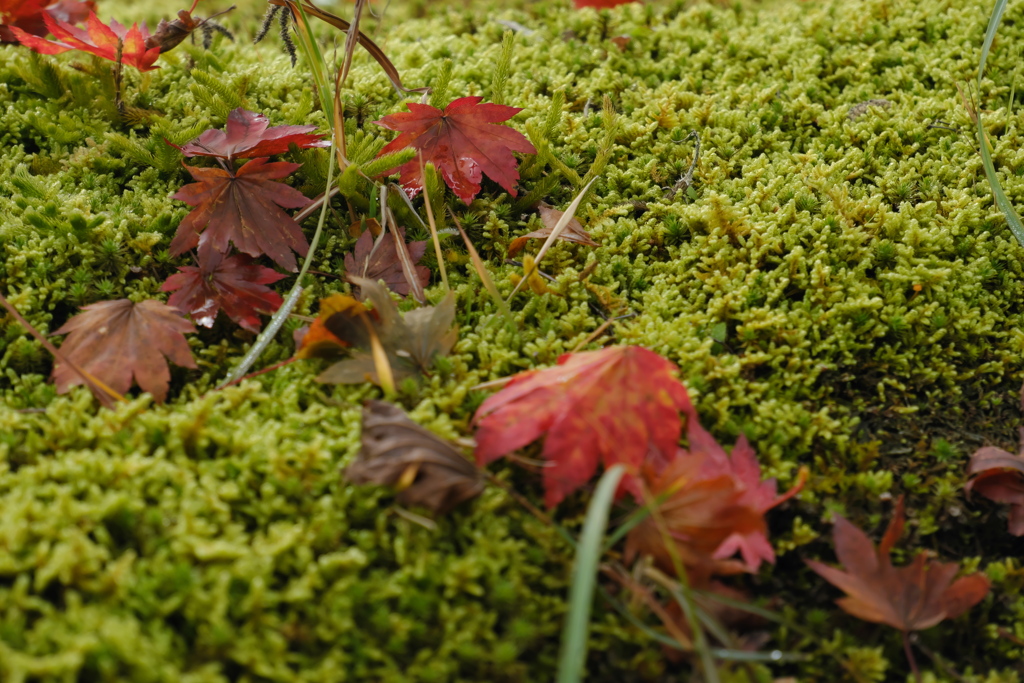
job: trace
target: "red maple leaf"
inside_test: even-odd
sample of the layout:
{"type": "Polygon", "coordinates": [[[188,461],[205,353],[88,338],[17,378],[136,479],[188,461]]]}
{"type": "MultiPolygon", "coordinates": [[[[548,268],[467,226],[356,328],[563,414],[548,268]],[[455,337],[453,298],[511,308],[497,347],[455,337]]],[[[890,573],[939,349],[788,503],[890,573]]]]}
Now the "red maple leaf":
{"type": "MultiPolygon", "coordinates": [[[[376,243],[371,230],[365,230],[357,241],[353,252],[344,256],[345,269],[347,273],[375,281],[383,280],[388,289],[406,297],[411,289],[404,273],[397,246],[391,234],[382,234],[376,243]]],[[[411,264],[418,263],[426,251],[426,241],[415,241],[405,245],[411,264]]],[[[429,283],[430,271],[426,266],[414,266],[416,276],[422,287],[429,283]]],[[[405,228],[398,228],[400,240],[405,244],[405,228]]],[[[365,293],[359,291],[358,295],[360,299],[365,298],[365,293]]]]}
{"type": "MultiPolygon", "coordinates": [[[[146,300],[137,304],[127,299],[111,301],[102,301],[86,306],[53,334],[68,336],[60,348],[66,357],[119,393],[125,393],[130,387],[133,379],[160,404],[165,400],[170,379],[166,357],[179,366],[190,368],[197,367],[184,334],[194,332],[194,327],[175,309],[155,300],[146,300]]],[[[60,394],[84,381],[78,373],[58,362],[51,373],[60,394]]]]}
{"type": "Polygon", "coordinates": [[[887,624],[904,632],[927,629],[948,618],[955,618],[979,602],[988,592],[990,585],[986,577],[978,572],[953,581],[960,568],[956,563],[929,562],[923,550],[908,566],[897,568],[892,566],[889,556],[892,547],[902,534],[904,524],[903,501],[900,497],[896,511],[877,549],[865,533],[837,514],[833,533],[836,555],[847,571],[843,571],[812,560],[805,560],[809,567],[828,581],[846,592],[848,596],[836,601],[843,610],[864,621],[887,624]]]}
{"type": "Polygon", "coordinates": [[[61,0],[55,3],[48,0],[0,0],[0,42],[19,42],[9,27],[13,26],[31,35],[44,36],[49,32],[44,20],[44,14],[49,14],[56,19],[73,24],[81,23],[95,7],[93,0],[82,2],[75,0],[61,0]]]}
{"type": "MultiPolygon", "coordinates": [[[[409,111],[389,115],[374,123],[401,134],[382,149],[379,156],[411,147],[421,152],[423,163],[432,162],[455,194],[468,205],[479,192],[481,177],[485,174],[515,197],[515,185],[519,178],[516,159],[511,152],[536,154],[536,150],[526,137],[514,129],[497,124],[513,117],[522,109],[492,103],[480,104],[482,97],[464,97],[453,101],[443,111],[425,104],[407,103],[409,111]]],[[[422,188],[421,166],[418,158],[398,167],[401,185],[414,197],[422,188]]]]}
{"type": "Polygon", "coordinates": [[[267,255],[284,268],[291,271],[297,269],[293,251],[306,254],[308,244],[299,226],[282,208],[300,208],[309,204],[310,200],[290,186],[274,181],[288,176],[302,165],[284,162],[268,163],[268,157],[250,160],[235,173],[221,168],[186,167],[197,182],[184,186],[173,197],[196,207],[180,224],[170,246],[170,255],[177,256],[198,246],[201,260],[208,260],[210,252],[227,253],[231,242],[240,251],[252,256],[267,255]]]}
{"type": "Polygon", "coordinates": [[[544,470],[545,502],[552,507],[593,476],[600,460],[606,468],[621,462],[635,476],[646,459],[665,462],[676,450],[681,431],[680,411],[696,415],[683,384],[674,375],[675,365],[652,351],[636,346],[620,346],[597,351],[563,354],[555,367],[520,373],[501,391],[485,400],[475,415],[478,463],[486,464],[547,434],[542,455],[553,464],[544,470]]]}
{"type": "Polygon", "coordinates": [[[273,270],[253,263],[252,257],[241,254],[226,257],[214,251],[207,262],[200,261],[199,267],[185,266],[179,268],[180,273],[170,276],[161,287],[161,291],[175,291],[168,300],[168,304],[190,315],[196,325],[212,327],[219,310],[223,310],[228,317],[242,327],[255,333],[260,331],[259,313],[274,313],[282,303],[282,296],[265,286],[287,277],[273,270]]]}
{"type": "Polygon", "coordinates": [[[122,43],[121,62],[147,72],[159,68],[153,65],[160,55],[159,47],[147,49],[145,44],[150,35],[145,25],[133,24],[130,31],[113,19],[109,26],[103,24],[91,10],[86,22],[87,29],[80,29],[67,22],[55,18],[48,13],[42,14],[47,29],[55,36],[56,40],[52,41],[33,35],[14,26],[9,28],[22,44],[39,53],[53,55],[72,50],[83,51],[116,62],[119,39],[122,43]]]}
{"type": "Polygon", "coordinates": [[[193,140],[182,146],[167,142],[181,151],[186,157],[205,156],[229,159],[265,157],[270,155],[286,153],[293,144],[300,148],[329,147],[331,142],[322,139],[322,135],[314,134],[315,125],[269,127],[269,120],[265,115],[249,111],[239,107],[229,113],[225,130],[209,129],[193,140]]]}

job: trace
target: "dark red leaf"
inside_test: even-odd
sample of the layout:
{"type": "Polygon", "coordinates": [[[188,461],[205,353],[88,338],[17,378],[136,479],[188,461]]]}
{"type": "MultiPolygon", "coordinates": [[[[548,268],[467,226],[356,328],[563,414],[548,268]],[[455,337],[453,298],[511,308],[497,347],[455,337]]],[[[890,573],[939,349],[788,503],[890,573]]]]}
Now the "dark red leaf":
{"type": "MultiPolygon", "coordinates": [[[[82,312],[70,319],[53,334],[68,335],[61,348],[66,357],[119,393],[126,393],[133,380],[159,403],[165,400],[170,378],[166,357],[179,366],[190,368],[197,367],[184,334],[194,332],[194,327],[175,309],[155,300],[146,300],[136,304],[127,299],[94,303],[82,308],[82,312]]],[[[52,375],[59,393],[64,393],[71,387],[83,383],[81,376],[58,362],[54,367],[52,375]]]]}
{"type": "Polygon", "coordinates": [[[196,325],[212,327],[219,310],[223,310],[228,317],[245,329],[258,333],[260,329],[259,313],[274,313],[282,303],[282,296],[265,286],[287,277],[271,269],[253,263],[253,259],[247,255],[236,254],[226,258],[214,251],[207,262],[200,261],[200,267],[183,266],[163,284],[160,291],[174,291],[167,304],[190,315],[196,325]]]}
{"type": "MultiPolygon", "coordinates": [[[[453,101],[443,111],[425,104],[407,103],[409,112],[391,114],[374,123],[401,134],[381,150],[380,156],[409,147],[422,151],[423,163],[432,162],[438,169],[448,186],[468,205],[479,192],[482,176],[487,175],[512,195],[516,196],[515,185],[519,178],[514,152],[535,154],[536,150],[526,137],[514,129],[497,124],[513,117],[522,109],[498,104],[480,104],[482,97],[465,97],[453,101]]],[[[421,191],[423,182],[420,172],[420,161],[415,159],[399,167],[401,185],[413,195],[421,191]]]]}
{"type": "Polygon", "coordinates": [[[230,159],[264,157],[287,152],[292,144],[300,148],[329,147],[331,142],[322,139],[323,135],[312,133],[317,127],[313,125],[269,127],[269,120],[265,115],[238,108],[229,113],[225,130],[213,129],[207,130],[194,140],[180,147],[169,142],[173,146],[178,148],[187,157],[206,156],[230,159]]]}
{"type": "Polygon", "coordinates": [[[209,252],[227,253],[231,242],[240,251],[252,256],[267,255],[284,268],[291,271],[296,270],[296,260],[292,252],[306,253],[309,245],[298,224],[280,208],[300,208],[309,204],[310,200],[290,186],[274,181],[286,177],[301,165],[284,162],[268,163],[267,157],[248,161],[235,174],[220,168],[186,167],[197,182],[183,187],[174,197],[196,208],[180,224],[170,246],[171,256],[177,256],[198,246],[201,260],[209,258],[209,252]]]}
{"type": "Polygon", "coordinates": [[[971,457],[968,470],[969,480],[965,486],[967,493],[976,492],[996,502],[1009,504],[1008,531],[1015,536],[1024,536],[1024,457],[993,447],[984,447],[975,452],[971,457]]]}

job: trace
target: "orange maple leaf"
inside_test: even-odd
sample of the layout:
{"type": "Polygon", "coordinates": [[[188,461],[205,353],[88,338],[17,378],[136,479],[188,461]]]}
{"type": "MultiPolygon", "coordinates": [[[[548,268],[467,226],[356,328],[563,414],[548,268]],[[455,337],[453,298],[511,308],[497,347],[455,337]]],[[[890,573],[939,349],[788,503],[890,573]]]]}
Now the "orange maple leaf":
{"type": "Polygon", "coordinates": [[[472,420],[476,426],[476,458],[483,465],[532,442],[546,434],[542,455],[552,463],[544,472],[545,502],[552,507],[592,477],[600,460],[606,468],[621,462],[635,476],[647,457],[664,463],[676,450],[681,431],[680,411],[696,415],[683,384],[674,375],[675,365],[650,350],[634,346],[618,346],[597,351],[566,354],[559,358],[556,367],[520,373],[501,391],[485,400],[472,420]]]}
{"type": "Polygon", "coordinates": [[[119,40],[122,46],[121,59],[123,64],[133,66],[144,72],[160,68],[154,65],[160,54],[160,47],[146,48],[149,32],[145,25],[134,24],[129,30],[113,19],[109,26],[102,23],[94,12],[90,12],[84,30],[55,18],[49,13],[43,13],[43,19],[46,26],[57,40],[51,41],[31,34],[15,26],[10,27],[11,31],[23,45],[38,53],[52,55],[74,50],[83,51],[116,62],[119,40]]]}
{"type": "Polygon", "coordinates": [[[848,594],[836,603],[845,611],[865,621],[886,624],[904,632],[928,629],[945,619],[959,616],[982,600],[989,591],[989,580],[978,572],[953,581],[960,568],[956,563],[929,562],[923,550],[908,566],[896,568],[890,563],[889,552],[902,533],[904,526],[904,508],[902,496],[897,503],[896,511],[877,549],[865,533],[841,516],[836,515],[833,535],[837,557],[847,570],[843,571],[812,560],[804,560],[812,570],[848,594]]]}

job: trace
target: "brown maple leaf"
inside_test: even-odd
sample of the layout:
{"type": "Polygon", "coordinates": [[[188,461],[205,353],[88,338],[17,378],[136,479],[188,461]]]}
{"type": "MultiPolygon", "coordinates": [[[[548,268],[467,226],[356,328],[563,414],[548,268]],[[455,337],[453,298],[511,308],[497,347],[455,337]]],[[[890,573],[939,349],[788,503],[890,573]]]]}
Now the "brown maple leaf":
{"type": "Polygon", "coordinates": [[[257,158],[246,163],[236,173],[220,168],[186,167],[197,182],[182,187],[173,197],[196,207],[180,224],[170,246],[170,255],[178,256],[198,245],[201,259],[208,259],[211,252],[227,253],[231,242],[240,251],[255,257],[264,253],[288,271],[296,271],[296,260],[293,251],[305,256],[309,246],[299,226],[282,208],[300,208],[308,205],[311,201],[292,187],[275,181],[291,174],[302,165],[284,162],[268,163],[268,158],[257,158]]]}
{"type": "Polygon", "coordinates": [[[449,293],[437,307],[426,306],[401,314],[386,289],[373,280],[351,276],[349,280],[360,287],[374,307],[370,310],[352,297],[337,294],[320,303],[322,314],[310,329],[308,346],[304,341],[298,357],[332,357],[349,351],[351,356],[334,364],[318,375],[317,381],[334,384],[381,383],[371,351],[373,336],[380,342],[396,381],[428,372],[437,356],[447,356],[457,340],[457,328],[453,326],[455,315],[454,297],[449,293]],[[323,329],[310,337],[318,327],[323,329]]]}
{"type": "MultiPolygon", "coordinates": [[[[60,348],[64,355],[122,395],[130,388],[133,380],[159,403],[165,401],[171,374],[165,357],[181,367],[197,368],[184,333],[196,332],[194,327],[175,309],[155,300],[146,300],[137,304],[127,299],[103,301],[86,306],[53,334],[68,336],[60,348]]],[[[51,373],[59,393],[65,393],[73,386],[84,383],[81,376],[58,362],[51,373]]]]}
{"type": "Polygon", "coordinates": [[[544,470],[545,502],[552,507],[595,475],[599,460],[607,467],[621,462],[634,477],[651,452],[663,465],[676,450],[681,431],[680,411],[696,415],[684,386],[675,376],[675,365],[653,352],[638,346],[618,346],[597,351],[563,354],[555,367],[521,373],[481,405],[473,419],[476,430],[478,464],[483,465],[532,442],[546,434],[542,455],[552,464],[544,470]]]}
{"type": "Polygon", "coordinates": [[[313,133],[315,125],[269,127],[269,120],[265,115],[243,109],[239,107],[229,113],[225,130],[209,129],[193,140],[181,146],[165,141],[180,150],[186,157],[207,156],[231,160],[235,159],[264,157],[287,152],[292,144],[300,148],[329,147],[331,142],[322,139],[322,135],[313,133]]]}
{"type": "Polygon", "coordinates": [[[241,253],[226,257],[214,251],[206,261],[200,260],[199,267],[183,266],[179,268],[180,272],[168,278],[162,286],[160,291],[174,291],[168,301],[169,305],[188,314],[198,326],[212,327],[219,310],[223,310],[229,318],[245,329],[256,333],[260,331],[259,313],[274,313],[282,303],[282,296],[265,286],[287,277],[271,269],[254,263],[252,258],[241,253]]]}
{"type": "Polygon", "coordinates": [[[923,551],[917,555],[910,565],[897,568],[892,566],[889,556],[890,550],[902,534],[904,526],[903,497],[898,502],[892,519],[877,549],[865,533],[837,514],[833,533],[836,555],[847,571],[843,571],[812,560],[804,560],[810,568],[831,583],[846,592],[848,596],[836,601],[843,610],[865,621],[886,624],[904,632],[928,629],[945,619],[958,617],[983,599],[990,589],[989,581],[982,573],[976,573],[953,580],[960,568],[956,563],[929,562],[923,551]]]}
{"type": "MultiPolygon", "coordinates": [[[[405,275],[393,234],[381,233],[375,241],[371,228],[362,233],[355,245],[353,252],[344,257],[346,273],[376,281],[382,280],[389,289],[403,296],[407,296],[410,292],[409,282],[405,275]]],[[[415,264],[421,260],[426,250],[427,241],[416,241],[405,244],[405,228],[398,228],[398,234],[407,251],[410,263],[415,264]]],[[[419,265],[414,267],[416,276],[422,287],[429,283],[430,271],[426,266],[419,265]]],[[[356,289],[356,296],[361,299],[366,298],[361,290],[356,289]]]]}
{"type": "Polygon", "coordinates": [[[407,103],[409,111],[387,115],[375,123],[390,130],[399,131],[400,135],[381,150],[379,156],[411,147],[422,152],[422,160],[415,159],[399,167],[401,185],[413,196],[423,189],[422,166],[428,162],[434,163],[447,184],[464,203],[470,204],[481,189],[480,182],[485,174],[515,197],[515,186],[519,178],[516,159],[511,152],[536,154],[536,150],[526,137],[514,129],[498,124],[511,118],[522,109],[490,103],[481,105],[482,97],[464,97],[452,101],[443,111],[427,104],[407,103]]]}
{"type": "Polygon", "coordinates": [[[412,421],[400,408],[383,401],[369,401],[364,406],[362,418],[362,447],[355,462],[345,470],[345,478],[356,484],[372,484],[396,486],[400,491],[397,497],[399,504],[410,506],[422,506],[442,515],[462,502],[477,496],[484,490],[484,480],[479,470],[449,443],[412,421]]]}
{"type": "Polygon", "coordinates": [[[748,490],[740,479],[719,467],[710,467],[710,456],[703,452],[689,453],[682,451],[657,476],[647,472],[651,494],[660,501],[657,508],[674,546],[672,550],[667,547],[656,520],[649,515],[628,533],[625,552],[628,560],[638,554],[650,555],[662,570],[674,573],[673,549],[686,568],[692,585],[705,586],[714,574],[732,574],[749,569],[744,564],[717,558],[716,552],[728,538],[758,535],[763,539],[768,530],[762,513],[747,495],[748,490]]]}
{"type": "Polygon", "coordinates": [[[965,484],[965,490],[969,493],[976,492],[995,502],[1009,504],[1008,531],[1015,536],[1024,536],[1024,455],[1015,455],[995,447],[984,447],[975,452],[971,457],[968,468],[969,481],[965,484]]]}
{"type": "MultiPolygon", "coordinates": [[[[556,209],[542,202],[538,207],[543,227],[541,229],[516,238],[511,241],[508,248],[508,255],[513,256],[523,249],[529,239],[547,239],[565,212],[556,209]]],[[[583,228],[578,219],[574,217],[569,222],[557,238],[569,242],[594,247],[601,246],[592,239],[588,232],[583,228]]]]}

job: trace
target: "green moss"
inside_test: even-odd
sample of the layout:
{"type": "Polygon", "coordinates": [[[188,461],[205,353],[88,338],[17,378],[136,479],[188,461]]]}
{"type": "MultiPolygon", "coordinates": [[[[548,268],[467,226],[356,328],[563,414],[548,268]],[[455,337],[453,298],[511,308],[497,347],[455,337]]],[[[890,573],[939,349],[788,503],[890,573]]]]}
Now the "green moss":
{"type": "MultiPolygon", "coordinates": [[[[447,98],[497,93],[524,110],[512,123],[549,151],[523,163],[522,195],[564,207],[589,173],[599,178],[579,215],[601,247],[556,246],[542,264],[554,294],[521,294],[512,304],[519,329],[508,330],[457,241],[444,237],[452,286],[458,297],[460,342],[436,374],[402,395],[414,418],[448,438],[468,434],[468,419],[484,397],[475,384],[550,363],[585,339],[617,303],[638,314],[614,326],[616,341],[648,346],[679,364],[706,425],[724,442],[746,433],[770,474],[786,485],[804,463],[813,477],[799,501],[771,514],[779,565],[739,583],[826,639],[808,644],[783,628],[770,646],[816,656],[772,671],[804,680],[894,680],[907,674],[897,636],[834,609],[835,591],[804,570],[800,556],[831,558],[829,514],[840,511],[865,528],[879,528],[898,493],[908,493],[911,520],[907,543],[982,568],[994,582],[994,594],[968,615],[922,634],[922,641],[973,681],[1011,681],[1024,653],[1002,630],[1024,638],[1023,570],[998,508],[962,500],[965,457],[984,442],[1013,448],[1024,357],[1023,255],[991,199],[956,83],[971,80],[988,13],[974,2],[789,3],[727,9],[679,2],[579,12],[549,1],[493,10],[439,9],[427,19],[412,19],[418,5],[390,10],[377,35],[410,87],[448,82],[447,98]],[[514,20],[535,32],[516,35],[508,77],[494,82],[505,30],[499,19],[514,20]],[[666,193],[691,165],[694,129],[703,143],[693,186],[669,199],[666,193]],[[854,115],[850,109],[869,100],[889,101],[854,115]],[[609,39],[630,35],[624,50],[609,39]]],[[[547,680],[552,677],[571,553],[557,536],[496,489],[427,530],[394,513],[387,492],[347,485],[338,472],[357,450],[359,406],[376,388],[317,386],[313,364],[292,365],[224,392],[209,393],[252,340],[223,322],[190,338],[200,369],[174,369],[170,404],[156,407],[141,397],[113,411],[100,410],[82,389],[60,398],[46,381],[51,359],[18,325],[5,318],[0,338],[0,679],[114,681],[547,680]]],[[[207,51],[185,44],[150,74],[127,73],[130,124],[117,119],[108,65],[84,56],[38,57],[17,46],[0,46],[0,287],[35,327],[50,333],[83,305],[101,299],[161,297],[159,285],[183,261],[167,258],[169,240],[187,208],[169,196],[188,179],[164,138],[184,142],[240,105],[269,114],[273,123],[325,123],[303,70],[293,70],[273,39],[250,46],[263,7],[253,1],[225,18],[240,38],[207,51]]],[[[1011,6],[980,94],[1004,187],[1018,205],[1024,202],[1021,88],[1011,117],[1008,99],[1021,33],[1020,8],[1011,6]]],[[[536,227],[527,208],[489,183],[472,207],[451,203],[507,296],[516,267],[504,263],[508,241],[536,227]]],[[[675,667],[641,634],[598,602],[590,667],[593,680],[654,680],[675,667]]],[[[347,101],[352,158],[370,159],[390,137],[371,121],[403,107],[378,67],[360,51],[347,101]]],[[[313,268],[331,274],[351,246],[346,205],[338,202],[313,268]]],[[[172,15],[178,3],[109,3],[100,12],[124,20],[172,15]]],[[[312,195],[326,183],[326,154],[307,150],[294,183],[312,195]]],[[[298,311],[344,285],[324,276],[309,286],[298,311]]],[[[539,491],[534,477],[500,465],[497,470],[531,496],[539,491]]],[[[290,336],[282,334],[263,359],[268,364],[292,354],[290,336]]],[[[577,523],[578,499],[557,512],[565,524],[577,523]]]]}

